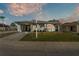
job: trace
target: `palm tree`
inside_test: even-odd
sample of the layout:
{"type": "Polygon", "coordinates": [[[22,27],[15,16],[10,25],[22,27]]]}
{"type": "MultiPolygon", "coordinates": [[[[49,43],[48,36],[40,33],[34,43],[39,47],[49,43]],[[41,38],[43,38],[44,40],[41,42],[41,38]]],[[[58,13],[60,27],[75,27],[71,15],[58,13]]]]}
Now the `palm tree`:
{"type": "Polygon", "coordinates": [[[4,16],[0,16],[1,21],[2,19],[3,25],[3,30],[5,30],[4,25],[4,21],[5,17],[4,16]]]}

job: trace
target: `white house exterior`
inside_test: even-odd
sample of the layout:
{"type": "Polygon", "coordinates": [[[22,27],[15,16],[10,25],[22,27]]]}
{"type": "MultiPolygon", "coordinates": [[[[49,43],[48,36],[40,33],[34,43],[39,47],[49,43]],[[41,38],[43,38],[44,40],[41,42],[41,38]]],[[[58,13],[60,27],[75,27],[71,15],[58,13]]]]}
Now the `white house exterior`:
{"type": "Polygon", "coordinates": [[[21,27],[19,24],[15,23],[16,27],[17,25],[17,30],[18,32],[22,32],[21,27]]]}
{"type": "Polygon", "coordinates": [[[47,24],[47,29],[49,32],[54,31],[56,30],[55,26],[52,24],[47,24]]]}
{"type": "Polygon", "coordinates": [[[52,23],[54,22],[41,21],[37,21],[37,25],[35,22],[36,21],[21,21],[19,22],[15,22],[15,24],[17,27],[17,31],[20,32],[31,32],[36,31],[36,26],[37,28],[37,30],[38,32],[45,31],[51,32],[56,31],[60,31],[60,24],[56,22],[52,23]]]}

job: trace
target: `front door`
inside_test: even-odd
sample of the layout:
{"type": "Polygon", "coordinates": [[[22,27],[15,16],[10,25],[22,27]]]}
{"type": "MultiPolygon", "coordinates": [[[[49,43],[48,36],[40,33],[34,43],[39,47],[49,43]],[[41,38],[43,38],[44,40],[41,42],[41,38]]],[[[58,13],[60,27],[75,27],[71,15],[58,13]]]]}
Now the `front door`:
{"type": "Polygon", "coordinates": [[[26,25],[26,31],[29,32],[30,32],[31,28],[30,30],[30,25],[26,25]]]}

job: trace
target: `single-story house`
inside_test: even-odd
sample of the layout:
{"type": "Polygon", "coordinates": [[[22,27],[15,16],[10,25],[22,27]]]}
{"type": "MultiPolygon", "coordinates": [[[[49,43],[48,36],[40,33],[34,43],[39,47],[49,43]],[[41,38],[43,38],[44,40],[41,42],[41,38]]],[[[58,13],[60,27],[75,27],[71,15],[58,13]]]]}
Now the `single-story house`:
{"type": "Polygon", "coordinates": [[[54,22],[42,21],[37,21],[37,24],[35,20],[31,21],[21,21],[15,22],[15,24],[17,27],[17,31],[20,32],[27,32],[25,31],[30,32],[36,31],[36,27],[38,32],[39,30],[39,32],[42,31],[46,31],[51,32],[56,31],[60,31],[60,25],[62,25],[58,22],[54,22]]]}
{"type": "Polygon", "coordinates": [[[5,31],[9,30],[9,26],[5,24],[0,23],[0,31],[6,30],[5,31]]]}
{"type": "Polygon", "coordinates": [[[62,24],[62,26],[60,27],[62,27],[61,31],[68,32],[79,32],[79,22],[77,21],[73,22],[69,22],[62,24]]]}
{"type": "Polygon", "coordinates": [[[35,20],[31,21],[21,21],[15,22],[15,24],[17,27],[17,31],[20,32],[31,32],[36,31],[36,27],[38,32],[39,30],[39,32],[42,31],[51,32],[55,31],[59,31],[60,33],[60,31],[65,32],[75,32],[79,33],[79,21],[71,22],[69,22],[62,24],[59,22],[55,22],[41,21],[37,21],[37,24],[35,20]]]}

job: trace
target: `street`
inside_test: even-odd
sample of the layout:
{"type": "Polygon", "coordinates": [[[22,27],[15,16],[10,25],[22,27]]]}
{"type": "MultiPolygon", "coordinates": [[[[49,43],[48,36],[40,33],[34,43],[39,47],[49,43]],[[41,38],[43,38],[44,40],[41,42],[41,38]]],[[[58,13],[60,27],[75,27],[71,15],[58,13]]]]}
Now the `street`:
{"type": "Polygon", "coordinates": [[[17,33],[13,34],[3,38],[0,38],[0,55],[3,56],[79,56],[79,42],[55,42],[51,41],[53,42],[47,41],[19,41],[23,36],[27,34],[28,33],[17,33]]]}

